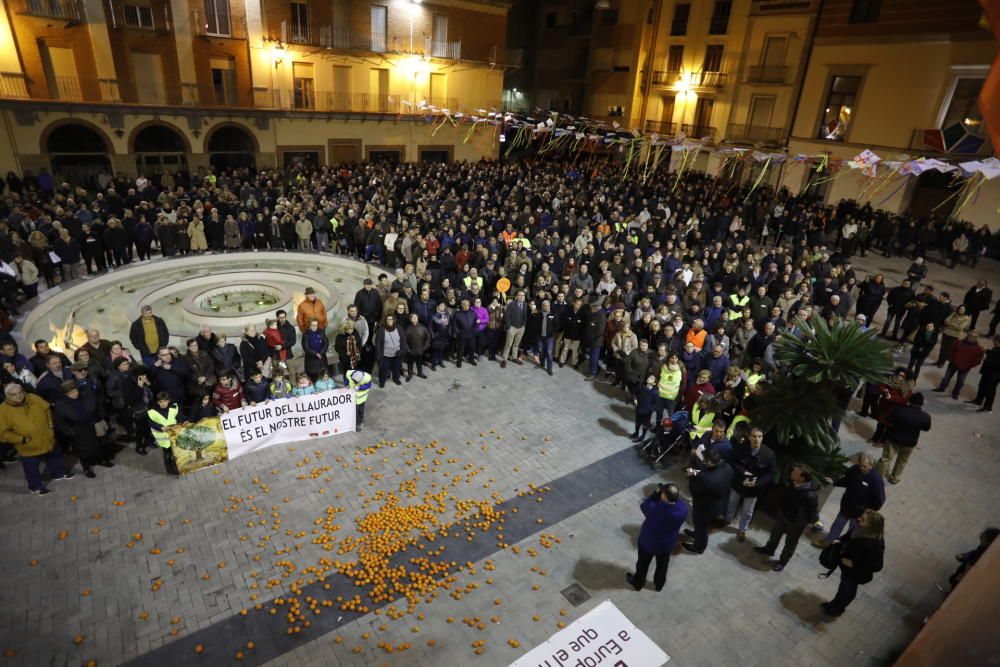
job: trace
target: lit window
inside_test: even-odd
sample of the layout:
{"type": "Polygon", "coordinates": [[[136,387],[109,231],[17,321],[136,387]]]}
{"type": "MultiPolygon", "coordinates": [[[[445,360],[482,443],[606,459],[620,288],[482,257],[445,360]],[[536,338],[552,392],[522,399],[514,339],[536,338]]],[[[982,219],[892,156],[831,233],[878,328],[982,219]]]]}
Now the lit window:
{"type": "Polygon", "coordinates": [[[860,87],[861,77],[851,76],[836,76],[832,79],[824,110],[823,118],[818,133],[818,138],[835,141],[843,141],[850,125],[858,91],[860,87]]]}

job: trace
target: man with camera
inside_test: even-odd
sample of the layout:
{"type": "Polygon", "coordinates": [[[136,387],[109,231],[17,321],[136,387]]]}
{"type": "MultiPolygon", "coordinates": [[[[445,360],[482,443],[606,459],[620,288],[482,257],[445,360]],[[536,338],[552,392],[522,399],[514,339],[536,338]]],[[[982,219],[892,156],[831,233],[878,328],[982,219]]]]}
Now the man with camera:
{"type": "Polygon", "coordinates": [[[660,484],[654,492],[641,503],[640,508],[645,517],[638,539],[638,556],[635,574],[626,573],[626,581],[638,592],[644,587],[649,566],[654,556],[656,560],[654,575],[655,591],[661,591],[664,585],[669,564],[670,554],[677,541],[679,532],[688,514],[689,509],[687,504],[680,496],[679,488],[673,484],[660,484]]]}
{"type": "Polygon", "coordinates": [[[739,444],[734,448],[730,461],[734,471],[726,518],[729,522],[734,519],[741,505],[742,509],[739,514],[737,539],[740,543],[746,540],[746,532],[752,519],[757,500],[767,488],[774,483],[777,473],[776,459],[772,450],[763,445],[763,430],[754,426],[750,431],[748,442],[739,444]]]}

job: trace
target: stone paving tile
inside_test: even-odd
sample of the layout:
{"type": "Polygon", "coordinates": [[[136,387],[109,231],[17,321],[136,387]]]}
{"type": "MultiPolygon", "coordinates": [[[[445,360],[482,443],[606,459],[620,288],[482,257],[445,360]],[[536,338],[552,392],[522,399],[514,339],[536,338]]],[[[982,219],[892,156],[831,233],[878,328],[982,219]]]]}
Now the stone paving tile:
{"type": "MultiPolygon", "coordinates": [[[[301,541],[278,533],[267,550],[255,546],[262,532],[246,528],[247,513],[223,514],[232,497],[255,495],[261,507],[279,506],[283,527],[306,530],[327,504],[345,504],[344,525],[365,511],[358,492],[371,489],[365,470],[334,468],[331,482],[296,479],[299,461],[318,449],[329,466],[339,453],[350,463],[355,449],[383,437],[426,442],[436,437],[453,454],[485,468],[463,491],[481,498],[494,491],[507,498],[530,483],[545,484],[625,448],[631,413],[609,387],[584,384],[577,373],[564,369],[551,379],[528,368],[485,365],[469,372],[448,367],[425,381],[374,391],[369,410],[369,430],[329,441],[277,447],[178,481],[164,478],[160,459],[125,453],[114,470],[99,470],[100,478],[53,485],[54,493],[43,499],[26,494],[18,465],[0,475],[0,528],[8,577],[0,592],[0,649],[18,651],[9,664],[117,664],[134,659],[203,629],[220,628],[251,604],[248,573],[257,569],[265,579],[277,572],[275,550],[301,541]],[[163,576],[164,586],[154,593],[149,586],[155,576],[163,576]],[[251,481],[256,477],[271,487],[266,495],[251,481]],[[124,546],[137,531],[144,535],[131,549],[124,546]],[[86,636],[79,647],[72,642],[77,633],[86,636]]],[[[953,554],[972,545],[998,502],[997,419],[928,392],[934,427],[912,458],[903,483],[888,490],[886,568],[860,595],[845,617],[826,623],[814,613],[815,602],[832,597],[837,582],[817,580],[816,550],[804,540],[785,573],[757,572],[762,563],[728,531],[714,534],[706,555],[673,557],[666,591],[635,593],[624,587],[623,575],[633,564],[639,500],[652,482],[676,477],[676,469],[651,477],[559,522],[553,529],[563,542],[531,559],[523,551],[538,538],[524,540],[520,556],[509,550],[494,554],[493,586],[483,585],[484,571],[473,578],[483,586],[458,602],[444,596],[426,607],[420,640],[405,654],[387,655],[359,636],[382,622],[371,614],[326,635],[306,635],[269,663],[275,665],[407,665],[506,664],[604,599],[610,599],[680,664],[871,664],[903,644],[942,597],[935,587],[953,570],[953,554]],[[499,595],[506,601],[499,621],[479,633],[460,624],[464,616],[493,616],[492,599],[499,595]],[[593,598],[574,609],[558,593],[577,580],[593,598]],[[487,641],[485,654],[475,657],[469,644],[480,636],[487,641]],[[509,637],[522,642],[516,651],[505,643],[509,637]]],[[[872,422],[849,416],[841,432],[846,450],[879,452],[864,444],[872,422]]],[[[872,257],[856,263],[882,272],[893,285],[908,262],[872,257]]],[[[974,275],[963,269],[945,277],[957,301],[974,275]]],[[[314,563],[323,553],[308,544],[295,554],[300,563],[314,563]]],[[[927,368],[919,385],[926,392],[941,376],[940,369],[927,368]]],[[[407,618],[388,624],[394,641],[404,641],[407,618]]],[[[762,543],[767,526],[763,521],[751,531],[751,543],[762,543]]],[[[839,490],[822,511],[828,524],[835,514],[839,490]]],[[[988,263],[977,274],[997,279],[996,264],[988,263]]],[[[971,395],[979,376],[972,374],[964,394],[971,395]]],[[[192,653],[176,664],[197,664],[192,653]]],[[[930,283],[944,270],[932,266],[930,283]]]]}

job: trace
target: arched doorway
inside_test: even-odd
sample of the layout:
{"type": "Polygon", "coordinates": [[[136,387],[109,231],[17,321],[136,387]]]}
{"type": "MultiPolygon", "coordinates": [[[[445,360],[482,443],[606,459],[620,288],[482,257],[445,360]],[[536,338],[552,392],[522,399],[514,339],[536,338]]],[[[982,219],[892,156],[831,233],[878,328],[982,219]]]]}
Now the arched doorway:
{"type": "Polygon", "coordinates": [[[243,128],[232,125],[225,125],[216,129],[207,140],[206,149],[210,156],[210,164],[217,169],[248,168],[253,169],[255,165],[256,144],[251,134],[243,128]]]}
{"type": "Polygon", "coordinates": [[[132,151],[135,155],[137,172],[148,176],[158,171],[187,171],[187,146],[182,136],[175,130],[167,126],[159,124],[152,124],[141,128],[135,133],[132,143],[132,151]]]}
{"type": "Polygon", "coordinates": [[[97,131],[80,123],[65,123],[55,127],[48,132],[44,142],[43,150],[49,155],[52,173],[60,175],[60,179],[75,185],[82,185],[86,187],[95,187],[97,175],[104,169],[111,170],[108,144],[105,138],[97,131]]]}

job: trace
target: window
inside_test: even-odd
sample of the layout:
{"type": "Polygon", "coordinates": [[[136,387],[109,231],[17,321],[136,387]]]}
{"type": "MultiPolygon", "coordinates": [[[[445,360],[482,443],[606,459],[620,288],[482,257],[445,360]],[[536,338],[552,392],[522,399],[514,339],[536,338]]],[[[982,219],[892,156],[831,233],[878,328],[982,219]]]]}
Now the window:
{"type": "Polygon", "coordinates": [[[947,128],[957,123],[961,123],[969,133],[978,134],[982,131],[982,114],[978,104],[977,99],[985,82],[984,78],[970,78],[964,77],[957,80],[941,124],[941,129],[947,128]]]}
{"type": "Polygon", "coordinates": [[[690,4],[686,3],[676,4],[671,24],[671,36],[682,36],[686,34],[688,21],[690,12],[690,4]]]}
{"type": "Polygon", "coordinates": [[[557,14],[553,12],[545,14],[545,27],[550,29],[556,27],[557,14]]]}
{"type": "Polygon", "coordinates": [[[291,2],[291,28],[289,37],[290,41],[304,43],[308,41],[309,35],[309,23],[308,4],[297,2],[291,2]]]}
{"type": "Polygon", "coordinates": [[[882,0],[854,0],[849,19],[849,23],[873,23],[877,21],[879,17],[881,8],[882,0]]]}
{"type": "Polygon", "coordinates": [[[385,52],[387,49],[387,7],[380,5],[371,5],[371,33],[372,51],[379,52],[385,52]]]}
{"type": "Polygon", "coordinates": [[[684,45],[670,45],[668,52],[668,56],[666,68],[667,72],[680,72],[683,64],[684,45]]]}
{"type": "Polygon", "coordinates": [[[235,60],[231,57],[225,58],[212,58],[210,62],[215,104],[221,106],[235,106],[237,102],[236,91],[236,81],[235,60]]]}
{"type": "Polygon", "coordinates": [[[126,26],[148,29],[153,29],[154,25],[152,8],[147,5],[123,4],[123,20],[126,26]]]}
{"type": "Polygon", "coordinates": [[[313,73],[313,66],[311,63],[293,62],[293,86],[294,108],[299,109],[312,109],[315,105],[315,97],[313,73]]]}
{"type": "Polygon", "coordinates": [[[217,35],[227,36],[231,35],[230,14],[229,0],[204,0],[205,20],[205,27],[208,34],[217,35]]]}
{"type": "Polygon", "coordinates": [[[449,52],[448,35],[448,15],[435,14],[433,17],[432,30],[432,50],[431,55],[435,57],[446,58],[450,56],[449,52]]]}
{"type": "Polygon", "coordinates": [[[728,25],[732,7],[732,2],[728,0],[716,0],[714,4],[712,17],[710,21],[709,34],[716,35],[726,34],[728,30],[728,25]]]}
{"type": "Polygon", "coordinates": [[[707,45],[702,69],[706,72],[720,72],[721,68],[724,48],[723,45],[707,45]]]}
{"type": "Polygon", "coordinates": [[[601,12],[601,25],[608,26],[612,26],[617,24],[619,19],[619,11],[616,9],[609,9],[601,12]]]}
{"type": "Polygon", "coordinates": [[[834,76],[831,81],[829,91],[823,113],[820,127],[818,133],[818,138],[834,141],[843,141],[850,125],[858,91],[861,83],[861,77],[855,76],[834,76]]]}

